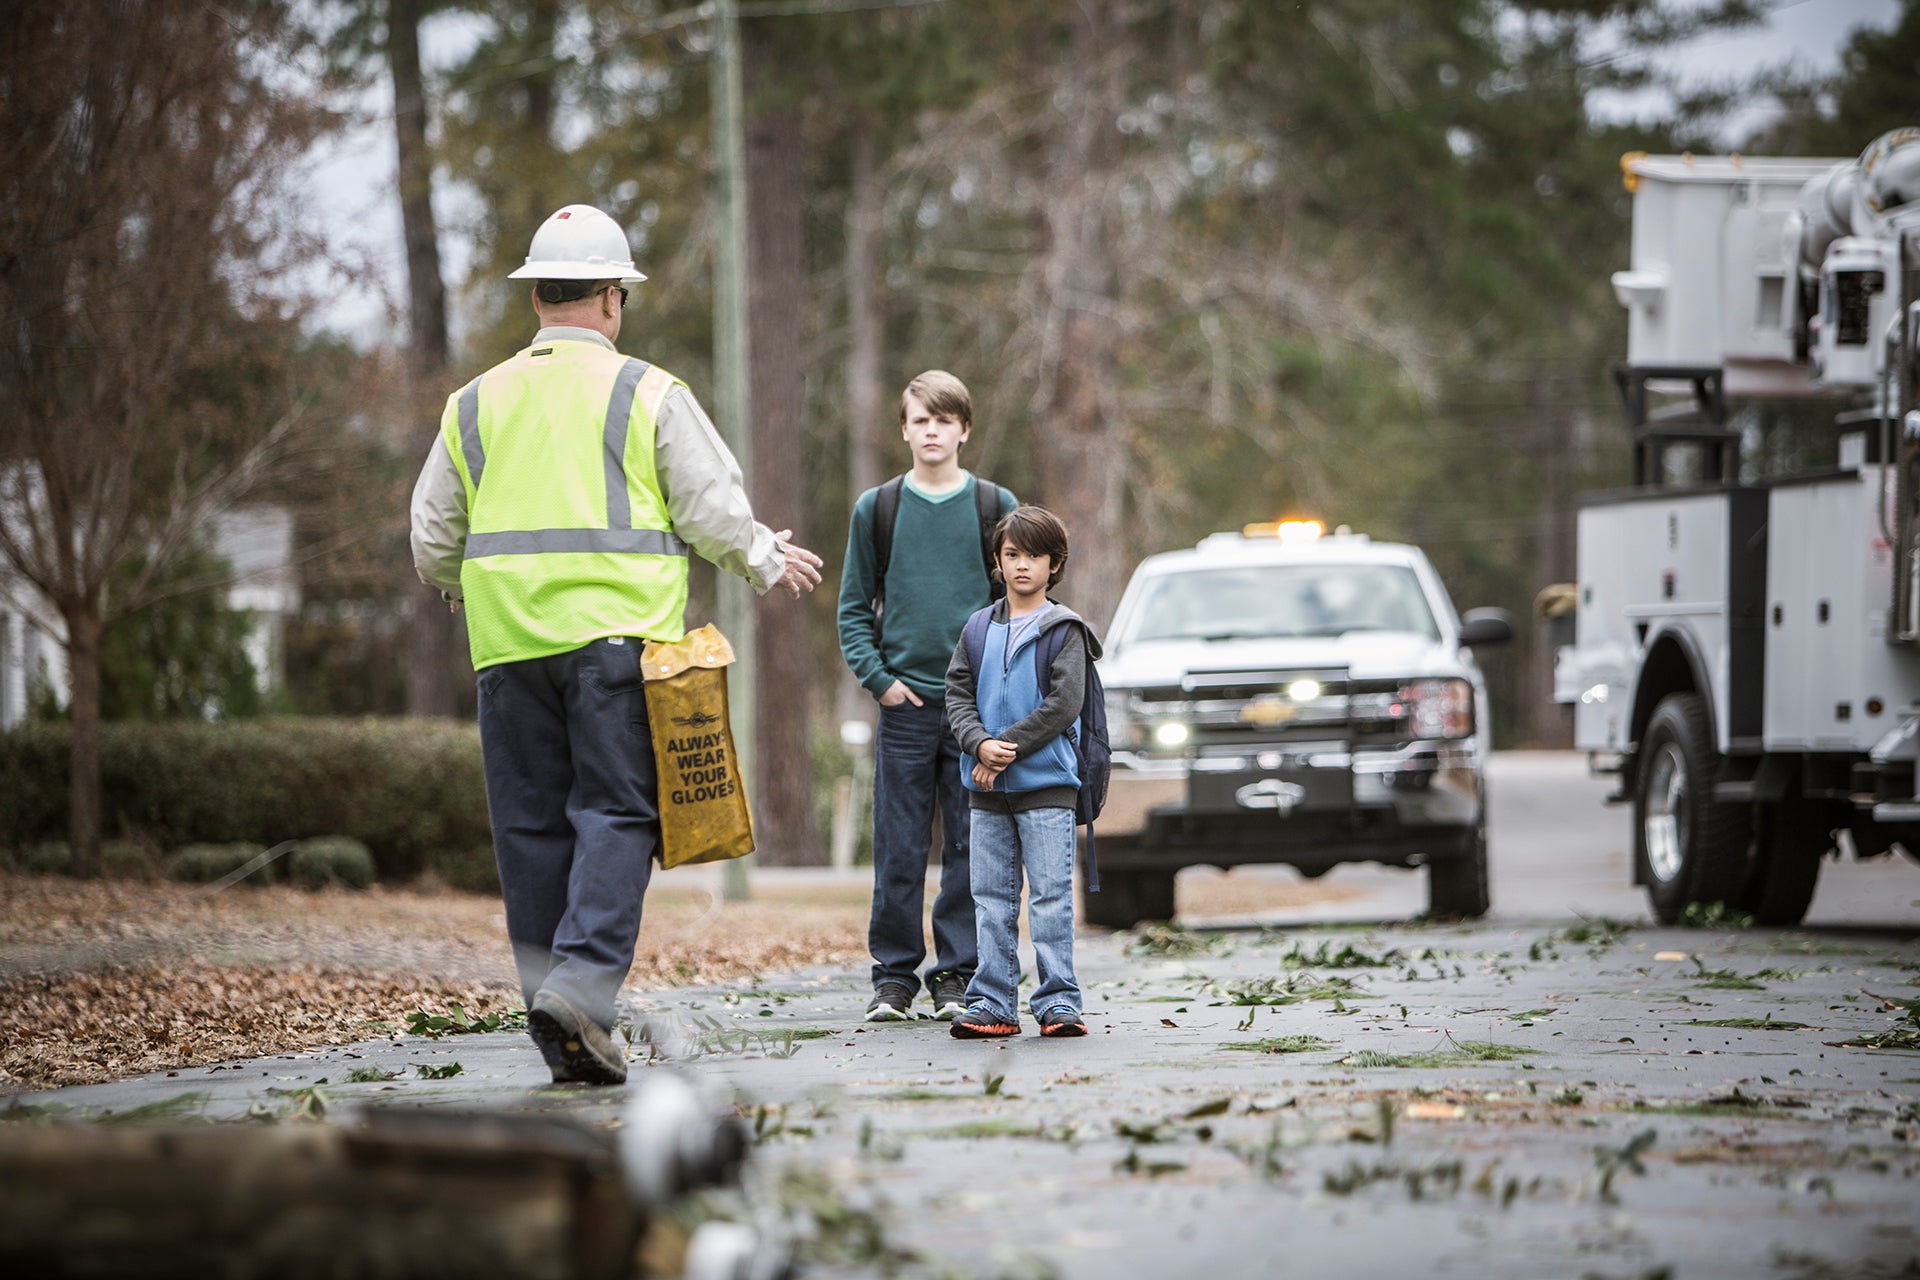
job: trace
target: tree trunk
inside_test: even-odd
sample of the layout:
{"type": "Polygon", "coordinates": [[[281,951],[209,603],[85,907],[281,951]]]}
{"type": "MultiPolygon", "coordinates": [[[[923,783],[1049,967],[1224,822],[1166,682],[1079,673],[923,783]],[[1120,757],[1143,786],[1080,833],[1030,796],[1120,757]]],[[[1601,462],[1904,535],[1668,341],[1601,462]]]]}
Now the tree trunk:
{"type": "MultiPolygon", "coordinates": [[[[861,128],[854,139],[851,161],[851,182],[845,219],[847,299],[849,346],[845,372],[847,404],[848,505],[882,480],[881,443],[894,419],[885,413],[882,373],[883,308],[874,286],[879,255],[882,190],[876,174],[874,145],[869,130],[861,128]]],[[[837,721],[874,716],[874,701],[843,665],[836,698],[837,721]]],[[[829,582],[823,587],[836,590],[839,584],[829,582]]]]}
{"type": "Polygon", "coordinates": [[[882,192],[875,168],[875,149],[869,132],[861,130],[853,145],[850,189],[846,219],[846,263],[849,348],[846,370],[847,390],[850,500],[882,480],[881,443],[893,418],[889,416],[883,425],[884,393],[881,385],[883,311],[874,283],[879,254],[882,192]]]}
{"type": "Polygon", "coordinates": [[[1107,186],[1117,156],[1118,70],[1100,11],[1084,7],[1075,18],[1063,104],[1043,143],[1043,188],[1050,193],[1041,211],[1046,241],[1037,265],[1045,323],[1038,432],[1043,500],[1069,528],[1070,564],[1059,592],[1098,628],[1104,628],[1122,588],[1126,565],[1121,525],[1123,481],[1129,459],[1120,408],[1117,353],[1119,280],[1107,186]]]}
{"type": "MultiPolygon", "coordinates": [[[[793,61],[780,37],[788,28],[778,20],[742,22],[743,82],[757,87],[747,105],[745,132],[748,308],[753,499],[756,512],[776,528],[792,527],[802,546],[811,542],[803,525],[806,464],[800,410],[804,390],[799,340],[803,303],[805,182],[801,164],[804,140],[790,73],[793,61]]],[[[755,750],[759,856],[767,865],[820,865],[826,860],[814,807],[809,711],[817,673],[807,632],[805,602],[786,599],[783,593],[763,601],[756,622],[756,689],[755,750]]]]}
{"type": "Polygon", "coordinates": [[[102,792],[100,770],[101,703],[100,660],[104,627],[96,611],[78,604],[65,611],[71,699],[71,727],[69,798],[69,837],[74,875],[88,878],[98,873],[102,827],[102,792]]]}
{"type": "MultiPolygon", "coordinates": [[[[409,289],[409,394],[415,458],[424,458],[437,442],[439,398],[444,395],[448,356],[446,301],[432,204],[432,161],[427,138],[426,104],[419,53],[418,28],[425,7],[422,0],[388,0],[387,53],[395,100],[394,124],[397,149],[397,182],[402,214],[409,289]]],[[[455,715],[462,660],[459,621],[419,587],[408,640],[407,707],[411,715],[449,717],[455,715]]]]}

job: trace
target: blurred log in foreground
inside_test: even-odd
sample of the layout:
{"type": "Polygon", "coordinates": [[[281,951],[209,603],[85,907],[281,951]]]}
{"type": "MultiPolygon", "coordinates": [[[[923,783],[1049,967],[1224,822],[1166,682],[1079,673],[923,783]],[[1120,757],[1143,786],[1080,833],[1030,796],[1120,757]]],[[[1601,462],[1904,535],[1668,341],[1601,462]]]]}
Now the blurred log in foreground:
{"type": "MultiPolygon", "coordinates": [[[[0,1269],[15,1275],[78,1277],[120,1276],[392,1280],[431,1277],[576,1280],[681,1274],[681,1255],[712,1258],[713,1248],[644,1239],[676,1200],[699,1187],[735,1183],[747,1144],[738,1118],[707,1106],[688,1083],[661,1072],[636,1089],[619,1133],[537,1115],[373,1111],[358,1125],[211,1126],[160,1129],[62,1124],[0,1131],[0,1269]]],[[[728,1233],[730,1257],[693,1268],[714,1275],[779,1274],[785,1267],[751,1266],[759,1241],[728,1233]]]]}

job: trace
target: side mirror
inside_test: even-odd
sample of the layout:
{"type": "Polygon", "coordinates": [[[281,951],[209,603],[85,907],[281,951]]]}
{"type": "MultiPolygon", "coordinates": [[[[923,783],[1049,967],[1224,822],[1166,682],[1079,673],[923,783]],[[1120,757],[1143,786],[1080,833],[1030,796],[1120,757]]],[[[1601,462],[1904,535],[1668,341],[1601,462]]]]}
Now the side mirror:
{"type": "Polygon", "coordinates": [[[1514,633],[1513,617],[1506,610],[1489,607],[1470,610],[1463,616],[1459,636],[1460,645],[1470,647],[1504,644],[1512,640],[1514,633]]]}

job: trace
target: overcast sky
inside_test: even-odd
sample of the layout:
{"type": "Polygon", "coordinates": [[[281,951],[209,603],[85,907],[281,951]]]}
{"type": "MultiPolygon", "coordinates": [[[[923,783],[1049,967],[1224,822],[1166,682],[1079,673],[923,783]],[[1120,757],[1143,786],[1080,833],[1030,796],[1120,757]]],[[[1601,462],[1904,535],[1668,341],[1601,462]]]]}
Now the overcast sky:
{"type": "MultiPolygon", "coordinates": [[[[405,281],[399,214],[393,183],[394,157],[389,95],[379,92],[364,107],[370,118],[315,155],[310,190],[321,220],[336,231],[336,245],[374,260],[386,295],[362,289],[341,295],[324,311],[325,323],[364,342],[380,341],[389,327],[388,306],[403,296],[405,281]]],[[[1750,31],[1704,37],[1663,55],[1661,61],[1689,78],[1708,83],[1729,80],[1759,68],[1790,62],[1804,72],[1825,72],[1836,68],[1839,50],[1858,27],[1890,28],[1898,18],[1899,0],[1783,0],[1772,8],[1764,25],[1750,31]]],[[[442,194],[435,204],[441,216],[443,268],[451,288],[464,281],[468,268],[465,240],[457,233],[460,217],[457,202],[442,194]]],[[[472,28],[440,20],[423,31],[426,59],[434,70],[459,60],[470,45],[472,28]]],[[[1593,111],[1613,119],[1657,115],[1661,105],[1656,98],[1611,96],[1592,102],[1593,111]]],[[[1730,142],[1764,120],[1751,116],[1729,122],[1730,142]]],[[[552,202],[556,208],[573,197],[556,191],[552,202]]]]}

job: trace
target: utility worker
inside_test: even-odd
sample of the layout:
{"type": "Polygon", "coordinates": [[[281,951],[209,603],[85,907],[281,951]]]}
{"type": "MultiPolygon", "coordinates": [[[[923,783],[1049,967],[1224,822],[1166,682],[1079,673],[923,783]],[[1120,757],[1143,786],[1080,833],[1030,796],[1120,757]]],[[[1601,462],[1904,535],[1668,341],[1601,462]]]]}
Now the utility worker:
{"type": "Polygon", "coordinates": [[[540,326],[530,345],[452,395],[411,500],[412,552],[421,579],[467,613],[488,803],[508,929],[527,1006],[529,1031],[557,1082],[622,1083],[628,1066],[611,1037],[617,994],[631,965],[659,827],[657,779],[639,663],[641,641],[683,637],[690,550],[748,581],[759,595],[779,586],[795,597],[819,583],[821,558],[754,520],[737,463],[684,382],[614,349],[630,287],[641,283],[621,226],[599,209],[575,203],[557,211],[536,230],[525,262],[509,278],[534,280],[531,302],[540,326]]]}

